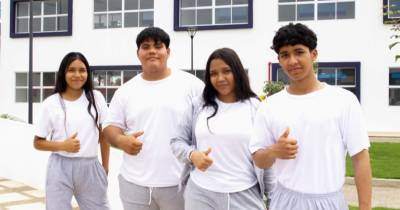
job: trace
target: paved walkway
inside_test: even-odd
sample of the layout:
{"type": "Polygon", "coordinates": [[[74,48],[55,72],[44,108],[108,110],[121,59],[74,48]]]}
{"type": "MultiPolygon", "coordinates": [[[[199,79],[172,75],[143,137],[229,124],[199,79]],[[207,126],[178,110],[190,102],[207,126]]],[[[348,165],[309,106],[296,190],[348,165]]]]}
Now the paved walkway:
{"type": "MultiPolygon", "coordinates": [[[[31,187],[15,181],[0,177],[0,210],[44,210],[45,206],[44,201],[45,197],[44,192],[35,189],[31,187]]],[[[383,207],[400,209],[400,180],[374,180],[373,195],[373,201],[372,203],[373,207],[383,207]]],[[[357,206],[357,197],[356,188],[353,184],[352,179],[348,178],[343,190],[349,203],[354,206],[357,206]]],[[[72,203],[74,210],[79,210],[75,200],[72,203]]]]}

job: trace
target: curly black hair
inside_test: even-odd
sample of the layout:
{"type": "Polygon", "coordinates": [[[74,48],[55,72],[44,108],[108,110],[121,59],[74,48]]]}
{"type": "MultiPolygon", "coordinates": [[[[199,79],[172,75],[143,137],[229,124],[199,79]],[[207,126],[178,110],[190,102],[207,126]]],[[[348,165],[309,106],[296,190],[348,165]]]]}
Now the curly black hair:
{"type": "Polygon", "coordinates": [[[280,28],[276,33],[273,39],[273,45],[270,47],[277,53],[279,53],[280,48],[284,46],[290,45],[292,46],[297,44],[301,44],[308,47],[310,51],[311,50],[314,50],[317,46],[317,38],[316,34],[305,25],[304,25],[300,23],[292,24],[294,23],[289,23],[289,24],[280,28]]]}

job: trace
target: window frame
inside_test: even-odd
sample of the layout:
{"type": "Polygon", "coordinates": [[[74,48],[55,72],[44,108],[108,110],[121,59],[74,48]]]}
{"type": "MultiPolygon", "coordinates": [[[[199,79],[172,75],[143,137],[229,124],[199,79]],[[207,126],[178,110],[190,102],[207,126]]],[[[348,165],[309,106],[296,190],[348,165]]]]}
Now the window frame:
{"type": "MultiPolygon", "coordinates": [[[[19,71],[15,71],[17,72],[14,72],[15,77],[15,82],[14,91],[15,89],[14,102],[17,103],[28,103],[29,91],[28,83],[29,77],[29,72],[19,71]],[[27,96],[25,101],[17,101],[17,96],[16,98],[17,93],[16,92],[17,89],[22,89],[26,90],[26,96],[27,96]],[[21,73],[26,75],[27,81],[26,79],[26,84],[25,86],[16,84],[17,78],[17,74],[21,74],[21,73]]],[[[32,90],[39,90],[40,94],[40,97],[38,102],[37,101],[33,101],[33,103],[42,103],[45,100],[44,95],[44,90],[46,89],[50,89],[54,90],[55,84],[57,77],[57,72],[55,71],[42,71],[40,72],[33,72],[33,74],[38,73],[39,73],[40,78],[39,81],[39,85],[33,85],[32,83],[32,90]],[[54,75],[54,86],[44,85],[44,74],[46,73],[53,73],[54,75]]]]}
{"type": "MultiPolygon", "coordinates": [[[[361,94],[360,89],[361,91],[361,86],[360,79],[361,79],[360,75],[361,63],[359,62],[318,62],[318,68],[346,68],[346,67],[355,69],[355,94],[360,102],[361,100],[361,94]]],[[[278,71],[281,67],[279,63],[272,63],[271,66],[271,80],[273,81],[277,81],[278,71]]],[[[341,85],[337,85],[341,87],[342,85],[341,85]]],[[[343,85],[343,86],[347,86],[345,85],[343,85]]]]}
{"type": "MultiPolygon", "coordinates": [[[[229,29],[238,29],[253,28],[253,0],[248,0],[248,21],[247,23],[229,24],[219,24],[201,25],[181,26],[180,23],[180,1],[182,0],[174,0],[174,31],[187,31],[189,27],[190,28],[194,27],[198,30],[208,30],[229,29]]],[[[214,6],[210,6],[214,9],[217,8],[214,6]]]]}
{"type": "MultiPolygon", "coordinates": [[[[389,9],[388,6],[389,8],[389,1],[391,0],[383,0],[383,7],[382,5],[383,11],[383,23],[386,24],[391,24],[398,23],[400,21],[400,17],[394,18],[390,18],[388,13],[389,9]]],[[[400,7],[399,10],[400,12],[400,7]]]]}
{"type": "MultiPolygon", "coordinates": [[[[72,36],[73,14],[73,0],[66,0],[67,2],[68,7],[67,12],[67,30],[65,31],[56,31],[50,32],[52,31],[40,32],[33,32],[33,37],[43,37],[64,36],[72,36]]],[[[11,0],[10,5],[10,37],[13,38],[24,38],[29,37],[29,32],[20,33],[16,32],[16,4],[22,2],[28,2],[29,4],[29,0],[11,0]]],[[[36,1],[42,2],[45,0],[33,0],[36,1]]],[[[42,14],[40,16],[42,20],[44,17],[42,14]]],[[[28,20],[29,22],[29,17],[28,20]]]]}
{"type": "Polygon", "coordinates": [[[400,105],[400,104],[396,105],[394,105],[390,104],[390,89],[398,89],[400,92],[400,85],[391,85],[390,82],[390,74],[392,69],[400,70],[400,67],[395,67],[393,66],[388,68],[388,106],[393,107],[399,107],[400,105]]]}

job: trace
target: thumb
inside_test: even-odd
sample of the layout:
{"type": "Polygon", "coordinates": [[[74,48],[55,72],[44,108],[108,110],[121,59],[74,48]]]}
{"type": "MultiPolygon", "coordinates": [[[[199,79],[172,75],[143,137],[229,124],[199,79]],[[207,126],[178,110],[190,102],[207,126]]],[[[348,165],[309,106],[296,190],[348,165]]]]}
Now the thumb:
{"type": "Polygon", "coordinates": [[[70,139],[75,139],[77,137],[78,133],[76,132],[70,136],[70,139]]]}
{"type": "Polygon", "coordinates": [[[203,151],[204,154],[208,156],[212,149],[211,148],[210,146],[204,153],[203,151]]]}
{"type": "Polygon", "coordinates": [[[142,131],[137,131],[139,132],[135,132],[131,135],[136,138],[144,134],[144,132],[142,131]]]}
{"type": "Polygon", "coordinates": [[[283,138],[288,138],[290,131],[289,127],[287,127],[284,132],[281,136],[283,138]]]}

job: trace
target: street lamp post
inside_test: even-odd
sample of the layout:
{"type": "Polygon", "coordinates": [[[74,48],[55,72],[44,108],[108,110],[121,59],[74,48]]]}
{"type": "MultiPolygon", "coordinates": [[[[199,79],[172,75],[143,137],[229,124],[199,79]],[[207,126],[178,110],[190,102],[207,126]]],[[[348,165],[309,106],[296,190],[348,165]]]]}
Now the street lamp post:
{"type": "MultiPolygon", "coordinates": [[[[192,73],[194,71],[193,64],[193,39],[197,31],[197,28],[195,27],[189,27],[188,26],[187,31],[191,39],[191,69],[192,73]]],[[[194,72],[195,74],[196,76],[196,71],[194,72]]]]}
{"type": "Polygon", "coordinates": [[[33,0],[30,0],[29,9],[29,60],[28,87],[28,123],[32,123],[33,119],[32,114],[33,116],[33,96],[32,91],[33,63],[33,0]]]}

